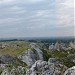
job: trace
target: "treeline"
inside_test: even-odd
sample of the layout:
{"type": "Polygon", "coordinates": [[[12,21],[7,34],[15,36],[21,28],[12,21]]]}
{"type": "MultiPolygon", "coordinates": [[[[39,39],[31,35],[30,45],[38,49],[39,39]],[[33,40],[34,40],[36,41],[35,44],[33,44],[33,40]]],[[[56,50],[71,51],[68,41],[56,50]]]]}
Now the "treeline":
{"type": "Polygon", "coordinates": [[[33,42],[38,43],[36,42],[47,43],[56,43],[57,41],[60,42],[68,43],[75,40],[74,38],[52,38],[50,39],[40,39],[32,40],[28,40],[29,42],[33,42]]]}

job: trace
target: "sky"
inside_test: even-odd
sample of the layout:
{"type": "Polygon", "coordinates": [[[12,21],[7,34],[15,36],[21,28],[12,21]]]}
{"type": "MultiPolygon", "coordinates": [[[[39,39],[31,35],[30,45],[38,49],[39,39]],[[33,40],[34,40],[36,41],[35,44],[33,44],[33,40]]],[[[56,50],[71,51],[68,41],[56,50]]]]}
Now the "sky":
{"type": "Polygon", "coordinates": [[[0,38],[18,37],[55,37],[70,36],[74,36],[74,0],[0,0],[0,38]]]}

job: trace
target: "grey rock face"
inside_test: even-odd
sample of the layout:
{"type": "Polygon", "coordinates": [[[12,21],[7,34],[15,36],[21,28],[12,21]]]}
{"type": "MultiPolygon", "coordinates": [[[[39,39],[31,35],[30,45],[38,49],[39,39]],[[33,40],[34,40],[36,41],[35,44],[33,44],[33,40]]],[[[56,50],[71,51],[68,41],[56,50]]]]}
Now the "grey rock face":
{"type": "Polygon", "coordinates": [[[39,60],[44,60],[43,55],[43,53],[40,49],[36,43],[31,43],[31,47],[34,49],[35,49],[37,55],[38,53],[39,60]]]}
{"type": "Polygon", "coordinates": [[[67,60],[68,59],[73,62],[75,63],[75,54],[70,54],[67,56],[67,60]]]}
{"type": "Polygon", "coordinates": [[[3,55],[1,56],[0,57],[0,61],[6,64],[15,64],[16,62],[16,60],[12,57],[9,55],[3,55]]]}
{"type": "Polygon", "coordinates": [[[10,73],[8,69],[5,69],[2,73],[1,75],[10,75],[10,73]]]}
{"type": "Polygon", "coordinates": [[[24,62],[29,66],[31,66],[35,61],[35,56],[34,52],[30,49],[27,50],[27,51],[18,57],[20,59],[24,62]]]}
{"type": "Polygon", "coordinates": [[[3,70],[6,68],[7,64],[0,64],[0,69],[3,70]]]}
{"type": "Polygon", "coordinates": [[[75,42],[70,42],[69,46],[70,44],[70,48],[71,46],[74,50],[75,48],[75,42]]]}
{"type": "Polygon", "coordinates": [[[62,73],[63,74],[66,69],[67,68],[60,64],[55,64],[47,65],[49,64],[45,61],[39,60],[35,62],[31,67],[32,68],[27,68],[26,73],[26,75],[38,75],[36,74],[41,75],[60,75],[62,73]]]}
{"type": "Polygon", "coordinates": [[[65,71],[64,75],[75,75],[75,66],[74,66],[70,68],[65,71]]]}
{"type": "Polygon", "coordinates": [[[54,49],[55,46],[53,44],[49,46],[49,50],[54,50],[55,48],[54,49]]]}
{"type": "Polygon", "coordinates": [[[46,68],[48,72],[49,67],[47,62],[45,61],[39,60],[35,62],[29,70],[27,67],[26,74],[27,75],[38,75],[36,74],[41,75],[42,75],[43,71],[45,74],[45,70],[46,68]]]}
{"type": "MultiPolygon", "coordinates": [[[[10,66],[8,64],[5,65],[4,63],[3,66],[1,68],[3,68],[3,69],[0,69],[2,73],[0,75],[24,75],[25,74],[25,67],[19,66],[16,67],[12,65],[12,68],[11,67],[7,67],[7,66],[10,66]]],[[[2,64],[1,64],[2,65],[2,64]]]]}
{"type": "Polygon", "coordinates": [[[44,60],[43,55],[43,53],[38,46],[35,45],[37,44],[31,44],[32,49],[28,49],[26,52],[21,55],[18,56],[18,58],[22,60],[24,62],[29,66],[31,66],[36,62],[34,61],[40,60],[44,60]]]}
{"type": "Polygon", "coordinates": [[[19,66],[17,67],[17,71],[20,75],[24,75],[25,71],[25,67],[19,66]]]}

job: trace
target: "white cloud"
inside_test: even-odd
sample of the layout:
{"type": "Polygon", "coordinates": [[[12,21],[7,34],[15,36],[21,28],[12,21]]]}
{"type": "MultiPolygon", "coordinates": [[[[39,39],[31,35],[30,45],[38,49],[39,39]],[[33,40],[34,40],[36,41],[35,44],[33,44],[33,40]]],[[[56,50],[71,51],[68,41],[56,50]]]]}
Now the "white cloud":
{"type": "Polygon", "coordinates": [[[52,13],[51,12],[53,11],[49,10],[40,10],[38,11],[37,11],[35,16],[38,17],[42,16],[47,17],[51,16],[52,13]]]}
{"type": "Polygon", "coordinates": [[[27,10],[24,8],[22,8],[18,6],[12,6],[11,8],[10,6],[8,12],[12,13],[16,13],[19,14],[17,13],[23,14],[21,13],[26,13],[27,10]]]}
{"type": "Polygon", "coordinates": [[[16,3],[21,3],[28,4],[32,4],[44,1],[46,0],[0,0],[0,3],[3,4],[8,4],[13,3],[11,4],[16,3]]]}
{"type": "Polygon", "coordinates": [[[31,3],[35,3],[40,2],[45,0],[26,0],[26,2],[31,3]]]}
{"type": "Polygon", "coordinates": [[[15,0],[0,0],[0,3],[6,3],[13,2],[15,0]]]}
{"type": "Polygon", "coordinates": [[[62,26],[60,27],[65,26],[69,26],[74,25],[74,1],[72,0],[57,0],[56,9],[56,13],[57,17],[56,15],[57,19],[56,17],[57,21],[56,19],[57,22],[57,26],[62,26]]]}
{"type": "Polygon", "coordinates": [[[23,35],[30,36],[59,36],[69,35],[73,35],[73,20],[74,16],[73,11],[73,0],[56,0],[56,3],[54,0],[54,2],[51,0],[0,0],[0,7],[1,5],[0,10],[0,31],[1,29],[0,35],[1,37],[1,33],[4,37],[4,35],[6,36],[7,34],[7,37],[9,32],[10,35],[8,36],[11,36],[11,32],[15,34],[12,36],[25,36],[23,35]],[[50,6],[48,5],[49,3],[50,5],[50,6]],[[5,33],[4,31],[5,29],[5,33]],[[41,29],[41,33],[40,31],[41,29]],[[64,32],[64,35],[63,34],[64,32]]]}
{"type": "Polygon", "coordinates": [[[9,24],[11,25],[12,24],[17,23],[24,18],[3,18],[5,19],[0,19],[0,24],[5,24],[3,25],[7,24],[5,25],[9,24]]]}

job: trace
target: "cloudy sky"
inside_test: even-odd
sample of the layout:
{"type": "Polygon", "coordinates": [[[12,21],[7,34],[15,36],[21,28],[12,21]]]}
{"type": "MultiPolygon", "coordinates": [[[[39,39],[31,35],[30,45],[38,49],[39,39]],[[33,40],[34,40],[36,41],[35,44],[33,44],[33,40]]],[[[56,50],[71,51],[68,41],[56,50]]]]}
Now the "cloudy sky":
{"type": "Polygon", "coordinates": [[[9,37],[50,37],[67,36],[74,36],[74,3],[73,1],[75,0],[0,0],[0,38],[9,37]]]}

